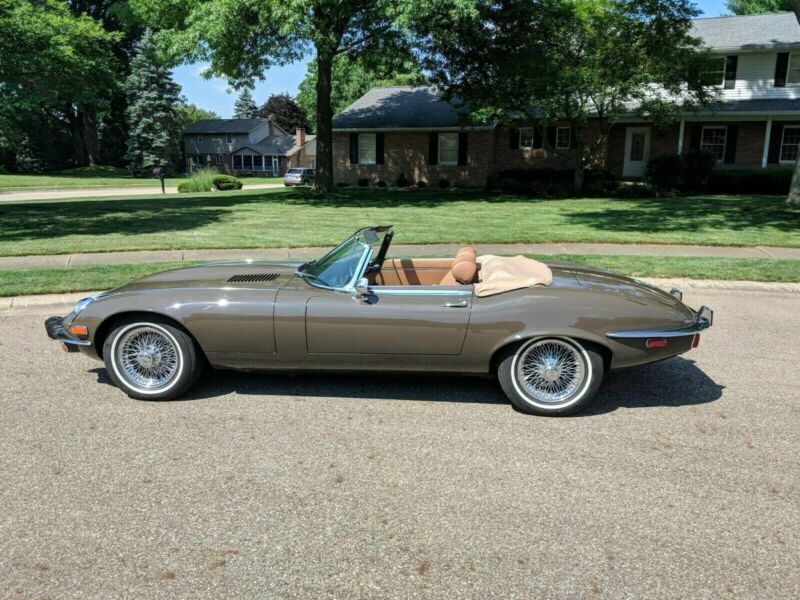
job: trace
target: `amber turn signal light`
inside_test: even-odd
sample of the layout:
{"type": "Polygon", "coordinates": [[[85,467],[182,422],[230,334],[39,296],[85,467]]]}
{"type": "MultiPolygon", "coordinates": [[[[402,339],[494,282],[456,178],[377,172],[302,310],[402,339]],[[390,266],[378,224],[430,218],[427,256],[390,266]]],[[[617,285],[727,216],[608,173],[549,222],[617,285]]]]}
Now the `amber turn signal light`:
{"type": "Polygon", "coordinates": [[[88,329],[86,326],[78,325],[73,325],[69,327],[69,331],[72,335],[81,336],[88,336],[88,329]]]}

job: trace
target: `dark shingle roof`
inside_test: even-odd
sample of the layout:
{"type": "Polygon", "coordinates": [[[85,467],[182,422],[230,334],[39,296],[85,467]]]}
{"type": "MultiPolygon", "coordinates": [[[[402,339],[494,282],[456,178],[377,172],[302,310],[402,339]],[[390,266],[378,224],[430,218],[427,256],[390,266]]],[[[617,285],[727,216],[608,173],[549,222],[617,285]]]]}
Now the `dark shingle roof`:
{"type": "Polygon", "coordinates": [[[196,122],[184,129],[184,133],[227,134],[248,133],[257,127],[267,122],[266,119],[257,118],[255,119],[215,119],[201,120],[196,122]]]}
{"type": "MultiPolygon", "coordinates": [[[[374,88],[333,118],[333,129],[367,129],[444,128],[457,127],[464,124],[459,118],[460,114],[458,99],[451,103],[444,100],[438,90],[432,87],[395,86],[374,88]]],[[[470,125],[481,125],[476,122],[470,125]]]]}
{"type": "Polygon", "coordinates": [[[751,99],[749,100],[729,100],[711,105],[711,106],[698,109],[698,112],[729,113],[775,113],[800,112],[800,100],[796,99],[751,99]]]}
{"type": "Polygon", "coordinates": [[[256,152],[267,155],[284,155],[290,152],[295,145],[295,139],[293,136],[279,135],[275,135],[266,137],[255,144],[251,143],[243,144],[231,152],[239,151],[243,148],[248,148],[256,152]]]}
{"type": "Polygon", "coordinates": [[[800,26],[793,12],[783,12],[754,15],[747,15],[697,19],[693,21],[692,35],[701,38],[708,47],[719,50],[736,48],[754,50],[779,46],[800,45],[800,26]]]}

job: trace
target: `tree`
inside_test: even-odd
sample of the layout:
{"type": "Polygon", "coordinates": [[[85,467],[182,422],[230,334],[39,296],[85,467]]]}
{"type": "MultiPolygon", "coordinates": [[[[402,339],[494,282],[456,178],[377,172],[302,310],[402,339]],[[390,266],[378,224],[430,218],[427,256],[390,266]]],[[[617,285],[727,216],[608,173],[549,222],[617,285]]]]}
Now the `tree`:
{"type": "Polygon", "coordinates": [[[690,37],[691,18],[698,14],[689,0],[510,0],[481,0],[475,13],[450,22],[450,27],[428,20],[420,25],[430,30],[427,66],[449,97],[458,97],[476,116],[508,121],[511,115],[520,115],[532,122],[546,149],[573,162],[575,190],[582,189],[585,168],[602,160],[610,130],[616,121],[634,105],[643,118],[666,124],[689,105],[709,102],[710,94],[702,81],[709,57],[699,49],[699,40],[690,37]],[[571,125],[571,150],[559,150],[543,129],[562,120],[571,125]],[[531,65],[531,57],[536,57],[535,69],[531,65]],[[674,100],[680,97],[682,108],[674,100]]]}
{"type": "Polygon", "coordinates": [[[299,105],[292,96],[287,93],[281,94],[272,94],[269,98],[258,111],[258,116],[265,118],[272,116],[277,124],[286,131],[292,133],[297,128],[302,128],[308,131],[312,130],[307,114],[306,109],[299,105]]]}
{"type": "Polygon", "coordinates": [[[257,118],[258,114],[258,108],[255,102],[254,102],[252,94],[249,88],[244,88],[236,100],[234,108],[233,118],[238,119],[248,119],[257,118]]]}
{"type": "Polygon", "coordinates": [[[788,11],[792,10],[791,0],[728,0],[727,4],[727,8],[736,15],[745,15],[788,11]]]}
{"type": "Polygon", "coordinates": [[[180,87],[173,82],[169,71],[164,65],[158,55],[152,34],[148,29],[137,46],[136,54],[131,63],[131,73],[126,82],[128,97],[127,117],[129,132],[126,157],[129,161],[129,168],[134,171],[159,166],[171,166],[178,153],[177,107],[180,101],[180,87]]]}
{"type": "Polygon", "coordinates": [[[272,66],[289,64],[313,53],[317,69],[316,94],[317,167],[315,189],[329,191],[333,186],[332,125],[331,89],[333,64],[337,55],[360,56],[380,56],[406,41],[406,27],[413,9],[414,18],[419,18],[423,11],[440,11],[450,3],[470,4],[472,0],[439,0],[435,3],[412,0],[200,0],[130,0],[137,12],[159,26],[170,28],[163,33],[165,47],[176,61],[209,61],[207,74],[227,77],[232,86],[247,86],[272,66]]]}
{"type": "Polygon", "coordinates": [[[176,119],[176,126],[179,133],[190,125],[201,120],[218,119],[222,118],[216,113],[196,106],[195,104],[183,102],[175,107],[176,119]]]}
{"type": "Polygon", "coordinates": [[[52,118],[59,112],[69,123],[78,164],[97,163],[97,149],[90,134],[91,123],[80,117],[78,111],[86,109],[97,110],[109,106],[111,93],[118,84],[115,74],[117,66],[112,49],[122,38],[121,33],[105,31],[101,22],[85,14],[73,15],[66,3],[49,0],[38,2],[20,2],[16,0],[0,0],[0,113],[10,129],[5,132],[9,137],[26,135],[28,118],[52,118]]]}
{"type": "MultiPolygon", "coordinates": [[[[359,98],[373,87],[395,85],[423,85],[426,81],[419,67],[408,49],[398,49],[376,65],[374,61],[366,62],[359,59],[354,59],[345,54],[339,55],[335,58],[332,73],[331,106],[333,115],[339,113],[359,98]]],[[[316,120],[316,91],[317,79],[316,62],[308,62],[306,74],[298,87],[297,101],[307,111],[309,118],[312,122],[316,120]]]]}

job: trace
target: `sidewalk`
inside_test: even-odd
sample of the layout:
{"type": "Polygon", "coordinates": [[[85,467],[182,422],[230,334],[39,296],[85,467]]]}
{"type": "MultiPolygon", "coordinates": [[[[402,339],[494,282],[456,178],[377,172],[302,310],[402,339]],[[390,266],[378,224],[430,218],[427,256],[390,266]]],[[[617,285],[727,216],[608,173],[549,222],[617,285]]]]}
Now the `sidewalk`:
{"type": "MultiPolygon", "coordinates": [[[[323,255],[331,247],[304,247],[296,248],[172,250],[164,251],[145,251],[0,257],[0,268],[71,267],[94,265],[171,262],[190,262],[208,260],[260,259],[266,260],[285,259],[305,260],[323,255]]],[[[640,245],[575,243],[577,244],[477,244],[479,254],[502,254],[506,255],[527,254],[619,255],[638,256],[747,258],[800,260],[800,248],[790,248],[763,246],[751,247],[724,247],[716,246],[644,244],[640,245]]],[[[454,256],[460,246],[452,244],[433,245],[393,245],[390,252],[394,257],[454,256]]]]}
{"type": "MultiPolygon", "coordinates": [[[[158,195],[162,194],[160,186],[155,187],[121,187],[117,188],[109,187],[100,187],[88,189],[75,189],[40,191],[30,191],[0,192],[0,202],[7,201],[36,200],[80,198],[124,196],[147,195],[158,195]]],[[[283,184],[245,184],[244,190],[283,188],[283,184]]],[[[176,186],[167,186],[164,191],[168,194],[178,194],[176,186]]]]}

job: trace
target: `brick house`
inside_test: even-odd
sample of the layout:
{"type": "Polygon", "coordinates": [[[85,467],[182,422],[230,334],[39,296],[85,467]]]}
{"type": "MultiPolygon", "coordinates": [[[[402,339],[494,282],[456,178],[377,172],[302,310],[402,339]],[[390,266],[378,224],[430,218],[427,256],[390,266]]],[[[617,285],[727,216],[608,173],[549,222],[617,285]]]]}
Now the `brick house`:
{"type": "Polygon", "coordinates": [[[298,166],[315,167],[316,136],[307,134],[299,127],[292,136],[271,119],[251,119],[217,119],[196,121],[182,132],[187,173],[201,166],[212,166],[223,172],[235,175],[245,175],[282,176],[288,168],[298,166]]]}
{"type": "MultiPolygon", "coordinates": [[[[718,101],[713,106],[684,113],[676,124],[661,130],[632,112],[612,127],[601,162],[620,177],[641,178],[649,156],[699,150],[710,152],[716,157],[720,168],[794,166],[800,142],[800,29],[793,12],[758,15],[695,19],[693,35],[701,38],[713,53],[718,101]]],[[[409,180],[435,184],[442,178],[453,184],[483,186],[494,173],[506,168],[571,168],[568,160],[543,148],[540,133],[525,121],[513,121],[510,126],[487,123],[464,125],[457,107],[445,101],[434,87],[375,87],[333,119],[334,180],[354,184],[360,179],[394,184],[400,172],[409,180]]],[[[569,152],[571,132],[567,123],[557,123],[545,131],[551,146],[569,152]]]]}

